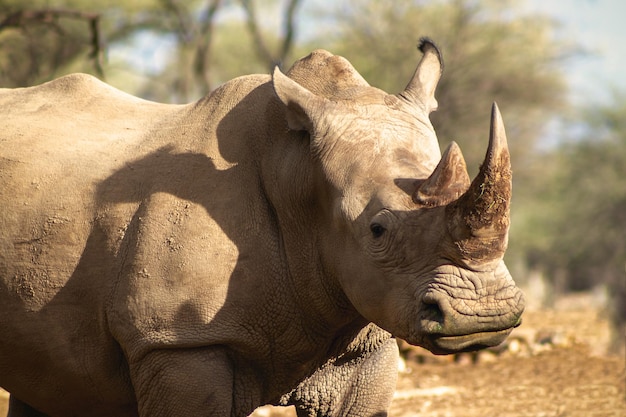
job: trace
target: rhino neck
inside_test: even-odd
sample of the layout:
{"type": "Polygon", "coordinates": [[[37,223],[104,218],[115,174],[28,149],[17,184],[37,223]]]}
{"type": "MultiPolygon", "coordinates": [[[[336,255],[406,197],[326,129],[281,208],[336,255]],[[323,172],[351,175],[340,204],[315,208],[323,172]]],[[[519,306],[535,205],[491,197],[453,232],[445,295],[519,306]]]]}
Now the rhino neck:
{"type": "Polygon", "coordinates": [[[260,174],[261,184],[273,225],[272,235],[278,242],[279,253],[274,258],[279,265],[275,270],[280,272],[268,278],[286,305],[271,305],[282,312],[273,313],[273,317],[290,317],[289,334],[276,335],[283,341],[287,338],[287,343],[273,340],[271,345],[282,352],[276,352],[281,358],[281,365],[272,364],[272,377],[277,390],[269,389],[274,393],[280,393],[280,389],[300,382],[328,360],[328,355],[337,356],[357,340],[361,331],[367,324],[348,301],[333,274],[332,268],[326,264],[319,246],[323,239],[323,209],[325,197],[316,184],[316,177],[309,153],[308,137],[300,133],[277,129],[285,133],[273,136],[261,155],[260,174]]]}
{"type": "MultiPolygon", "coordinates": [[[[284,107],[275,94],[266,76],[240,78],[224,85],[193,107],[196,120],[197,113],[218,115],[219,121],[214,127],[209,122],[208,131],[214,131],[216,141],[208,140],[212,165],[220,164],[219,175],[226,175],[229,170],[237,173],[237,191],[229,188],[230,192],[241,194],[249,206],[258,206],[251,212],[263,213],[258,222],[268,224],[264,234],[277,242],[267,245],[278,250],[268,249],[264,256],[267,262],[273,262],[275,274],[267,278],[277,290],[285,293],[283,298],[293,300],[294,306],[283,307],[296,309],[309,324],[309,331],[326,337],[330,329],[339,329],[360,317],[348,302],[319,255],[318,245],[321,240],[322,208],[328,206],[319,191],[324,189],[315,184],[315,175],[311,159],[308,133],[288,129],[284,107]],[[222,166],[233,167],[225,170],[222,166]]],[[[255,256],[263,250],[259,245],[245,249],[255,251],[255,256]]],[[[219,224],[231,222],[232,213],[219,224]]],[[[213,201],[213,196],[207,194],[207,199],[213,201]]]]}
{"type": "Polygon", "coordinates": [[[320,249],[320,244],[325,238],[324,214],[327,209],[329,196],[325,192],[324,186],[320,184],[311,158],[308,134],[304,132],[288,131],[285,125],[284,135],[274,135],[262,159],[261,168],[261,176],[265,193],[277,226],[283,260],[287,267],[295,300],[304,317],[309,319],[312,332],[328,338],[330,333],[360,320],[360,316],[349,302],[334,276],[331,267],[325,263],[323,254],[320,249]]]}

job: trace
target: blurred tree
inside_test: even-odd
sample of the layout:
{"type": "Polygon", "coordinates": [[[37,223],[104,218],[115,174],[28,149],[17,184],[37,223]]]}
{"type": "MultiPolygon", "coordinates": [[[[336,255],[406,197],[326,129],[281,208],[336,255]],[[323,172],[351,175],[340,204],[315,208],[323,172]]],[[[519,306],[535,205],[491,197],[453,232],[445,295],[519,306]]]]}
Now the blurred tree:
{"type": "Polygon", "coordinates": [[[112,2],[108,0],[0,0],[0,87],[9,87],[34,85],[70,72],[80,71],[94,74],[102,78],[106,75],[106,48],[109,43],[127,41],[132,34],[142,29],[143,19],[138,18],[146,11],[147,15],[157,6],[157,0],[134,0],[130,2],[112,2]]]}
{"type": "Polygon", "coordinates": [[[274,53],[269,47],[262,30],[259,25],[255,4],[253,0],[239,0],[244,9],[247,18],[246,20],[249,31],[253,38],[257,53],[262,61],[266,63],[270,71],[277,65],[282,65],[292,49],[294,41],[296,29],[295,18],[296,12],[301,0],[287,0],[285,4],[283,15],[283,29],[279,39],[279,44],[274,53]]]}
{"type": "Polygon", "coordinates": [[[437,91],[439,111],[432,114],[431,118],[443,146],[453,140],[459,142],[467,160],[470,174],[476,173],[483,157],[488,130],[491,102],[497,101],[503,114],[512,151],[516,182],[533,173],[525,170],[526,157],[533,151],[533,146],[546,122],[565,105],[565,89],[563,73],[559,67],[563,57],[574,51],[571,47],[555,40],[555,23],[541,16],[516,14],[515,1],[464,0],[432,1],[398,0],[393,2],[365,1],[349,1],[348,5],[334,12],[337,29],[333,36],[332,50],[348,58],[371,84],[390,92],[400,92],[413,74],[418,55],[415,48],[418,37],[429,36],[437,43],[444,55],[445,70],[437,91]]]}
{"type": "Polygon", "coordinates": [[[623,333],[626,320],[626,92],[617,92],[611,105],[589,107],[583,112],[577,137],[537,158],[537,164],[548,168],[541,171],[543,175],[534,177],[522,190],[523,195],[518,204],[521,215],[514,227],[518,252],[525,254],[530,267],[545,271],[553,280],[557,290],[587,290],[598,285],[606,285],[609,290],[613,322],[617,326],[619,342],[623,344],[623,333]]]}
{"type": "Polygon", "coordinates": [[[540,160],[543,165],[552,167],[549,175],[542,178],[543,187],[536,186],[546,210],[528,210],[527,219],[534,224],[532,228],[548,230],[545,240],[539,242],[528,239],[527,243],[532,262],[541,264],[550,271],[563,270],[569,275],[568,285],[571,290],[587,289],[598,283],[623,281],[626,285],[626,93],[616,93],[612,106],[595,107],[585,110],[583,118],[586,124],[580,137],[550,152],[540,160]]]}
{"type": "Polygon", "coordinates": [[[53,76],[58,68],[80,59],[85,63],[80,69],[102,76],[102,48],[100,14],[82,7],[76,8],[71,5],[60,7],[43,7],[44,2],[20,2],[0,0],[0,78],[0,86],[5,87],[27,86],[53,76]]]}
{"type": "Polygon", "coordinates": [[[157,21],[167,16],[169,21],[167,26],[154,27],[161,32],[171,31],[175,36],[178,44],[178,49],[174,55],[178,74],[172,87],[180,97],[180,101],[188,101],[191,97],[205,95],[211,87],[210,59],[211,55],[216,14],[223,3],[222,0],[207,0],[203,2],[187,2],[179,0],[158,0],[163,10],[157,10],[155,20],[157,21]],[[200,9],[197,8],[200,3],[200,9]]]}
{"type": "MultiPolygon", "coordinates": [[[[301,0],[268,0],[260,2],[263,8],[279,9],[283,20],[282,33],[268,33],[268,28],[259,23],[264,15],[259,12],[256,0],[138,0],[130,2],[99,0],[0,0],[0,86],[7,87],[33,85],[72,71],[90,72],[103,78],[107,68],[102,62],[102,52],[106,44],[125,43],[142,33],[151,33],[155,40],[165,37],[173,38],[175,46],[164,65],[167,71],[163,74],[154,74],[154,83],[148,83],[143,90],[150,99],[186,102],[204,95],[216,84],[240,74],[221,69],[217,74],[228,78],[216,77],[212,65],[219,13],[239,8],[242,19],[219,20],[219,29],[224,28],[233,36],[223,42],[239,60],[253,62],[265,72],[271,67],[288,59],[293,47],[297,25],[296,12],[301,0]],[[166,85],[167,94],[158,93],[164,91],[154,85],[166,85]],[[245,58],[238,50],[249,52],[245,58]]],[[[250,66],[230,58],[229,63],[240,68],[250,66]]]]}
{"type": "MultiPolygon", "coordinates": [[[[170,23],[159,30],[155,25],[150,25],[156,32],[175,34],[177,47],[163,75],[154,81],[158,84],[165,83],[174,95],[174,101],[185,102],[205,95],[216,85],[239,75],[251,72],[268,72],[268,69],[289,59],[294,44],[296,29],[296,12],[301,0],[288,0],[280,3],[274,0],[261,2],[264,8],[282,7],[277,13],[282,16],[283,21],[281,33],[273,33],[259,23],[261,19],[257,5],[258,1],[250,0],[227,1],[223,0],[187,1],[173,0],[159,0],[164,6],[166,16],[170,19],[170,23]],[[239,8],[243,11],[243,20],[232,19],[225,22],[221,20],[218,31],[215,26],[218,11],[227,8],[231,10],[239,8]],[[213,65],[217,59],[220,65],[213,65]]],[[[155,90],[152,82],[144,87],[145,95],[152,99],[165,100],[162,96],[153,94],[155,90]]]]}

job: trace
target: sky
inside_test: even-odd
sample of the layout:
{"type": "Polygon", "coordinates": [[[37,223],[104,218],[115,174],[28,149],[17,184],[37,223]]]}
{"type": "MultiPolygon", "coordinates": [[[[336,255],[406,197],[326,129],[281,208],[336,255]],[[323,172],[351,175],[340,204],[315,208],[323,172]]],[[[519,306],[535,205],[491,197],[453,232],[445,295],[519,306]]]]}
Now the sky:
{"type": "Polygon", "coordinates": [[[525,9],[531,12],[539,12],[551,16],[562,24],[558,34],[577,41],[589,53],[567,60],[566,74],[571,90],[571,98],[576,104],[609,103],[612,97],[610,92],[614,87],[626,93],[626,1],[622,0],[526,0],[525,9]]]}

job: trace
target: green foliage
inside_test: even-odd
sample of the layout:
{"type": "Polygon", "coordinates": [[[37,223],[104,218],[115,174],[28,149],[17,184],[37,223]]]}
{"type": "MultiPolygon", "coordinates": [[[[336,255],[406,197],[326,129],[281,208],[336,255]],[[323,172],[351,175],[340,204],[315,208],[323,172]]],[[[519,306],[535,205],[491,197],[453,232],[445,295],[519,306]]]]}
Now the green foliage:
{"type": "Polygon", "coordinates": [[[68,9],[55,8],[53,13],[50,5],[43,1],[20,2],[0,0],[0,87],[12,87],[25,86],[48,80],[63,72],[61,68],[75,63],[74,69],[95,72],[97,67],[98,50],[94,51],[90,17],[87,12],[82,16],[66,13],[68,9]],[[48,13],[42,11],[48,9],[48,13]]]}
{"type": "Polygon", "coordinates": [[[541,157],[538,162],[545,167],[532,183],[524,187],[525,200],[521,200],[519,210],[524,214],[516,230],[521,232],[517,237],[530,263],[555,274],[559,270],[567,275],[569,288],[576,290],[587,289],[598,283],[607,283],[612,286],[621,282],[621,286],[626,287],[626,94],[617,94],[611,106],[595,107],[586,111],[582,119],[586,121],[584,133],[575,141],[571,141],[541,157]]]}
{"type": "MultiPolygon", "coordinates": [[[[128,2],[100,0],[34,0],[26,1],[0,0],[0,87],[12,87],[34,85],[68,73],[78,71],[91,73],[106,79],[114,85],[133,86],[132,92],[155,100],[188,102],[205,94],[215,85],[227,80],[232,75],[240,75],[249,70],[268,72],[269,63],[262,60],[284,60],[292,47],[295,11],[299,0],[290,0],[285,11],[287,21],[285,34],[268,34],[265,28],[248,22],[258,17],[253,12],[256,1],[198,0],[191,1],[173,0],[137,0],[128,2]],[[175,40],[175,46],[161,66],[165,67],[165,72],[140,83],[117,79],[125,70],[120,66],[126,64],[118,60],[107,65],[104,58],[104,50],[115,44],[130,44],[142,33],[152,33],[155,42],[165,37],[175,40]],[[245,20],[229,19],[217,19],[223,12],[227,15],[239,7],[238,3],[247,5],[250,11],[247,27],[245,20]],[[264,47],[263,54],[256,53],[260,46],[264,47]],[[91,19],[99,26],[95,30],[91,19]]],[[[265,7],[276,6],[276,0],[258,2],[265,7]]]]}
{"type": "Polygon", "coordinates": [[[220,31],[216,33],[212,68],[214,73],[213,77],[216,83],[219,84],[236,77],[248,74],[261,73],[268,73],[267,64],[255,58],[254,46],[251,35],[246,31],[243,22],[230,22],[220,27],[220,31]]]}
{"type": "MultiPolygon", "coordinates": [[[[14,87],[34,85],[71,72],[85,72],[104,77],[102,66],[105,64],[105,51],[108,43],[127,40],[136,31],[148,24],[143,16],[154,14],[150,11],[161,9],[161,0],[136,0],[124,2],[113,2],[107,0],[0,0],[0,87],[14,87]]],[[[163,27],[166,18],[158,24],[153,27],[163,27]]]]}
{"type": "Polygon", "coordinates": [[[189,73],[194,61],[194,52],[192,47],[182,47],[172,53],[171,58],[166,64],[163,73],[145,83],[137,93],[145,98],[158,101],[175,102],[186,102],[204,95],[212,88],[233,78],[243,75],[257,73],[268,73],[265,63],[256,58],[253,42],[243,23],[243,22],[223,22],[212,38],[210,64],[203,71],[202,79],[193,80],[193,75],[189,73]],[[185,87],[186,93],[182,92],[182,83],[189,84],[185,87]],[[182,79],[185,75],[189,78],[185,81],[182,79]]]}

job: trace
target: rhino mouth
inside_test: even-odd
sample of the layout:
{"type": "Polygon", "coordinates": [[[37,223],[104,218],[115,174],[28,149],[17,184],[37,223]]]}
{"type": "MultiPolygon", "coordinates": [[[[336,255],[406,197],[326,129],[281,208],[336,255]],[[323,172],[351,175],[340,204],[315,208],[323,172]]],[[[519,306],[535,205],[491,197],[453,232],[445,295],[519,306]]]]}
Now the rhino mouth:
{"type": "Polygon", "coordinates": [[[513,328],[496,331],[487,331],[462,335],[452,336],[448,335],[434,334],[428,335],[426,339],[427,349],[433,353],[439,355],[472,351],[478,350],[499,345],[506,339],[508,335],[512,332],[513,328]]]}

